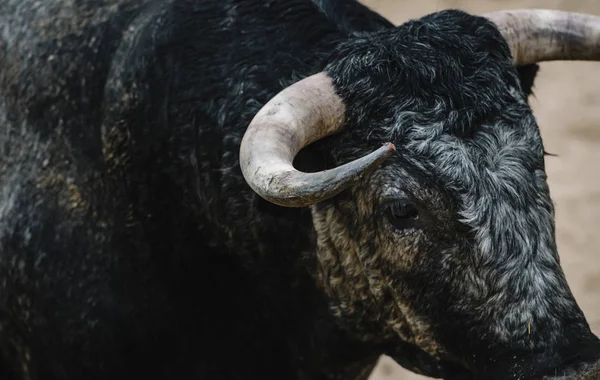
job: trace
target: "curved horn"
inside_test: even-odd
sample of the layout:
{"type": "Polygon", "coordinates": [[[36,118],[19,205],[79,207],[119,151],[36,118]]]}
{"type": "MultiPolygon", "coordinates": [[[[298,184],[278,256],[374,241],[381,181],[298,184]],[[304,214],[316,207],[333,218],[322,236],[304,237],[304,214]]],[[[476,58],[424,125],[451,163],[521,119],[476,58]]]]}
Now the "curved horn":
{"type": "Polygon", "coordinates": [[[395,148],[392,144],[387,144],[375,151],[359,159],[329,170],[313,173],[300,172],[293,167],[293,159],[302,148],[324,137],[340,131],[344,122],[345,107],[340,97],[336,94],[330,78],[323,72],[304,79],[286,88],[269,101],[256,115],[250,124],[242,140],[240,151],[240,163],[243,176],[252,189],[266,200],[282,206],[293,207],[302,207],[311,205],[334,196],[351,185],[364,174],[375,168],[391,155],[395,148]]]}
{"type": "Polygon", "coordinates": [[[525,65],[543,61],[560,60],[600,60],[600,17],[592,15],[554,10],[543,10],[537,9],[527,10],[523,9],[492,12],[483,16],[496,24],[509,45],[516,65],[525,65]]]}

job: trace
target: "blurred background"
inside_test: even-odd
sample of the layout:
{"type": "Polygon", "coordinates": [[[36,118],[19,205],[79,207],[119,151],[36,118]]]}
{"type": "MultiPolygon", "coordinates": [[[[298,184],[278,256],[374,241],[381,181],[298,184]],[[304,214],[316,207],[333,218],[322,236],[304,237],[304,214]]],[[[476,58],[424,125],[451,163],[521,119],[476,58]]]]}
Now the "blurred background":
{"type": "MultiPolygon", "coordinates": [[[[576,299],[586,315],[593,331],[600,336],[600,232],[600,63],[576,62],[550,62],[540,64],[541,68],[534,86],[535,96],[531,102],[538,121],[547,151],[559,155],[546,160],[551,193],[556,205],[558,246],[562,264],[576,299]]],[[[460,9],[476,15],[495,10],[522,8],[537,8],[558,9],[600,15],[600,1],[595,0],[379,0],[361,0],[368,6],[396,24],[437,11],[450,8],[460,9]]],[[[427,379],[404,370],[387,357],[383,357],[369,380],[421,380],[427,379]]]]}

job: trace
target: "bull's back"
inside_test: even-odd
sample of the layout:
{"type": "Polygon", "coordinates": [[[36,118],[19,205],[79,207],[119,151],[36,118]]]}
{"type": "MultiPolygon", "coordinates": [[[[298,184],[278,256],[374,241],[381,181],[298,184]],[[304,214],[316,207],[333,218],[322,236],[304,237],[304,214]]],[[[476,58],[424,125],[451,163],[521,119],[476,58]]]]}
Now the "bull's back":
{"type": "MultiPolygon", "coordinates": [[[[288,62],[285,70],[291,71],[296,56],[273,45],[244,51],[243,27],[251,31],[264,22],[258,17],[249,18],[251,24],[237,25],[244,11],[256,12],[258,1],[241,2],[227,14],[224,1],[107,1],[103,2],[35,1],[4,1],[0,5],[1,40],[0,68],[0,279],[0,374],[17,378],[106,378],[159,375],[163,377],[210,373],[199,358],[205,353],[204,344],[221,354],[232,343],[223,335],[235,326],[236,310],[252,310],[252,300],[222,302],[223,297],[235,297],[236,282],[217,275],[223,272],[240,279],[235,260],[220,254],[236,245],[224,242],[220,231],[212,231],[204,210],[211,210],[215,194],[222,198],[223,182],[233,192],[244,186],[240,176],[225,180],[214,176],[215,170],[236,165],[237,141],[250,114],[281,86],[277,63],[288,62]],[[203,199],[196,197],[193,176],[200,176],[203,199]],[[211,309],[223,312],[218,326],[206,311],[211,309]],[[269,62],[268,51],[282,57],[269,62]],[[188,154],[199,151],[195,165],[188,154]],[[191,139],[200,137],[200,149],[191,139]]],[[[262,41],[281,31],[280,25],[263,25],[262,41]]],[[[245,284],[246,294],[253,294],[252,285],[245,284]]],[[[239,338],[247,334],[244,330],[233,333],[239,338]]]]}
{"type": "MultiPolygon", "coordinates": [[[[280,311],[254,310],[263,288],[286,289],[291,270],[277,268],[278,278],[254,277],[245,270],[296,258],[307,246],[310,224],[308,211],[257,209],[256,195],[245,185],[237,161],[240,138],[253,115],[273,95],[296,80],[323,69],[328,54],[343,33],[310,1],[109,0],[98,2],[11,0],[0,3],[0,128],[0,373],[19,372],[18,378],[108,378],[151,375],[168,376],[213,375],[200,358],[209,346],[219,356],[234,350],[260,371],[276,367],[252,355],[271,346],[283,345],[281,332],[269,330],[280,311]],[[238,324],[239,320],[257,321],[250,328],[238,324]],[[252,343],[236,346],[236,340],[252,343]],[[263,329],[260,339],[252,335],[263,329]]],[[[276,362],[286,364],[285,350],[276,362]]],[[[238,368],[228,368],[233,379],[238,368]]]]}
{"type": "Polygon", "coordinates": [[[103,3],[54,1],[39,2],[25,1],[5,1],[0,4],[0,21],[2,25],[0,63],[0,185],[0,285],[0,366],[7,376],[18,378],[89,378],[106,376],[103,371],[126,370],[116,358],[106,355],[106,347],[114,347],[116,354],[124,354],[135,339],[122,333],[131,325],[126,296],[118,289],[125,285],[117,272],[127,270],[117,254],[125,248],[113,231],[124,227],[126,220],[116,208],[115,196],[119,193],[107,174],[102,150],[101,131],[104,103],[104,88],[124,32],[142,9],[141,1],[107,1],[103,3]]]}

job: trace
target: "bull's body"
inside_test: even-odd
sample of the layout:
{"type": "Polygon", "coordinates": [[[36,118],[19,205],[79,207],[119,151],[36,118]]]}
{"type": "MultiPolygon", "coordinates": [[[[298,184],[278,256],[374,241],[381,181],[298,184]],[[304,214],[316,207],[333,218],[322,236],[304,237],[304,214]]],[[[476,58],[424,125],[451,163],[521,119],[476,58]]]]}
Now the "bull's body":
{"type": "MultiPolygon", "coordinates": [[[[524,66],[517,76],[510,50],[498,28],[486,19],[455,11],[437,13],[397,28],[355,1],[265,0],[109,0],[98,2],[0,0],[0,375],[9,380],[120,379],[138,377],[174,379],[358,379],[367,377],[381,353],[389,354],[406,367],[450,379],[498,379],[574,370],[598,358],[599,344],[573,299],[559,264],[554,235],[553,209],[545,179],[543,147],[535,119],[526,102],[538,66],[524,66]],[[389,140],[396,144],[402,154],[391,157],[379,171],[358,178],[355,186],[309,208],[276,207],[253,192],[239,164],[241,140],[256,113],[282,89],[309,77],[320,85],[311,88],[346,111],[321,123],[345,125],[343,133],[320,140],[296,157],[297,168],[315,172],[354,160],[389,140]]],[[[299,139],[305,129],[280,132],[281,141],[299,139]]],[[[301,125],[322,127],[310,113],[301,125]]],[[[297,115],[312,100],[296,104],[297,115]]],[[[280,117],[276,110],[260,117],[280,117]]]]}
{"type": "MultiPolygon", "coordinates": [[[[381,350],[349,339],[334,325],[310,272],[316,257],[309,255],[314,243],[309,210],[278,209],[259,199],[243,181],[237,160],[240,140],[253,115],[274,94],[300,78],[321,70],[336,40],[348,34],[309,1],[128,1],[80,2],[19,0],[0,2],[0,133],[0,349],[4,379],[90,379],[156,375],[162,378],[346,378],[369,372],[381,350]]],[[[364,29],[385,24],[380,17],[351,2],[364,29]]],[[[336,10],[346,29],[355,21],[336,10]]]]}

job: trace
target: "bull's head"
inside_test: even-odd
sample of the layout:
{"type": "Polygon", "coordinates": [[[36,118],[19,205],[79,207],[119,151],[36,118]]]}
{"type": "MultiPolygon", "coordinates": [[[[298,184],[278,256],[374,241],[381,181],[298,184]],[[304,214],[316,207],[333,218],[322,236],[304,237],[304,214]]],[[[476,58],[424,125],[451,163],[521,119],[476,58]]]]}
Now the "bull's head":
{"type": "Polygon", "coordinates": [[[255,116],[243,139],[240,156],[243,173],[250,186],[269,202],[290,207],[312,206],[322,284],[340,321],[364,341],[398,341],[399,350],[407,348],[404,365],[437,377],[486,379],[532,378],[577,372],[600,357],[599,346],[572,294],[559,264],[554,232],[554,211],[546,180],[543,143],[515,66],[556,59],[600,60],[600,17],[549,11],[520,11],[496,13],[477,18],[458,11],[444,11],[401,26],[341,43],[324,72],[301,80],[278,94],[255,116]],[[332,169],[300,173],[292,163],[300,150],[315,141],[332,169]]]}

